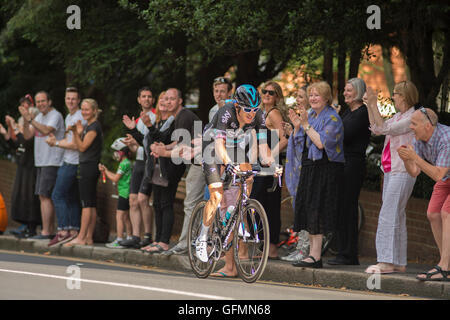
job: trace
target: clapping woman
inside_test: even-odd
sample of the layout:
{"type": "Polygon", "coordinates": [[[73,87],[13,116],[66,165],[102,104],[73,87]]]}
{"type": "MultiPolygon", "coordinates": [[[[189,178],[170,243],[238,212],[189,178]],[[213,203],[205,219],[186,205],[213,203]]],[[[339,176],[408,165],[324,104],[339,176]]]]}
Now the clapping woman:
{"type": "MultiPolygon", "coordinates": [[[[23,224],[19,229],[12,232],[15,236],[22,238],[28,238],[36,235],[36,228],[41,222],[40,204],[39,197],[34,194],[36,175],[36,168],[34,165],[34,137],[30,139],[26,140],[23,133],[23,127],[30,124],[25,124],[22,117],[18,118],[18,124],[10,115],[5,116],[6,128],[0,124],[0,132],[4,137],[11,149],[15,150],[17,168],[12,192],[11,207],[11,218],[15,221],[23,224]]],[[[33,98],[28,94],[20,99],[20,105],[30,112],[34,118],[40,111],[33,106],[33,98]]]]}
{"type": "Polygon", "coordinates": [[[341,209],[344,162],[343,143],[344,134],[342,121],[334,109],[330,106],[332,99],[330,86],[325,82],[318,82],[309,86],[307,90],[309,102],[312,110],[308,113],[305,108],[300,108],[300,116],[290,109],[290,118],[294,126],[294,142],[298,152],[302,155],[302,164],[297,192],[295,200],[295,208],[294,231],[306,230],[309,234],[310,246],[309,256],[292,265],[300,267],[322,268],[321,256],[323,235],[335,230],[336,215],[341,209]]]}
{"type": "Polygon", "coordinates": [[[103,135],[100,123],[98,120],[99,111],[97,102],[93,99],[84,99],[81,104],[81,110],[83,118],[87,121],[87,125],[85,129],[79,120],[75,126],[70,127],[73,133],[74,140],[80,153],[79,160],[79,188],[82,207],[81,227],[78,236],[70,242],[67,243],[63,246],[84,245],[92,245],[97,215],[96,206],[97,190],[97,183],[99,175],[98,164],[100,161],[103,142],[103,135]]]}

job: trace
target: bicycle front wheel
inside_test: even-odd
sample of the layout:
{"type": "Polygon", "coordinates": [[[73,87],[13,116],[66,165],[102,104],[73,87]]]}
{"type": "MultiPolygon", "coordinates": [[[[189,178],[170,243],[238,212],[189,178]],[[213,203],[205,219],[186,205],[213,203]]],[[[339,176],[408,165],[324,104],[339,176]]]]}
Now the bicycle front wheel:
{"type": "Polygon", "coordinates": [[[248,283],[252,283],[258,280],[264,272],[267,262],[269,252],[270,238],[268,220],[264,209],[258,201],[253,199],[249,199],[246,207],[242,208],[242,217],[238,212],[237,222],[235,227],[233,244],[236,267],[241,279],[248,283]]]}
{"type": "MultiPolygon", "coordinates": [[[[196,253],[196,241],[200,234],[202,224],[204,207],[207,201],[203,200],[197,204],[192,213],[188,229],[188,254],[190,263],[193,271],[195,275],[199,278],[204,278],[208,277],[211,272],[214,268],[216,263],[216,260],[210,256],[207,262],[203,262],[197,258],[196,253]]],[[[215,249],[210,236],[208,240],[208,252],[215,249]]],[[[214,225],[210,228],[210,232],[213,232],[215,226],[214,225]]]]}

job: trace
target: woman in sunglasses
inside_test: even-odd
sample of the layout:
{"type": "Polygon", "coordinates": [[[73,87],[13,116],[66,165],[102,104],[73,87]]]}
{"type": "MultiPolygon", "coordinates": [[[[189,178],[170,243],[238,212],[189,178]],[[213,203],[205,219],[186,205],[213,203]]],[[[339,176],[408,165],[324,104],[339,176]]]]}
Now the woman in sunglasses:
{"type": "MultiPolygon", "coordinates": [[[[264,116],[268,134],[267,139],[268,145],[271,150],[275,160],[286,147],[288,141],[284,134],[283,125],[284,96],[281,88],[279,84],[273,81],[268,81],[262,85],[261,95],[262,99],[261,108],[264,112],[264,116]]],[[[270,232],[269,259],[278,260],[277,244],[279,243],[279,236],[281,225],[281,219],[280,215],[281,205],[281,188],[277,184],[276,189],[272,191],[273,179],[271,176],[256,176],[254,180],[251,197],[257,200],[262,204],[266,211],[268,219],[270,232]]],[[[282,159],[278,159],[280,164],[282,159]]]]}
{"type": "Polygon", "coordinates": [[[365,97],[367,101],[371,130],[375,135],[386,135],[381,160],[381,168],[384,173],[382,200],[382,205],[379,215],[376,238],[377,264],[367,268],[365,273],[384,273],[405,272],[407,263],[407,240],[406,217],[406,206],[411,194],[416,179],[408,174],[404,164],[396,150],[403,145],[409,145],[413,143],[414,133],[410,128],[411,118],[415,110],[413,106],[418,103],[418,92],[414,84],[410,81],[404,81],[395,85],[393,92],[393,99],[397,113],[390,119],[384,121],[377,107],[377,94],[372,88],[368,87],[365,97]]]}

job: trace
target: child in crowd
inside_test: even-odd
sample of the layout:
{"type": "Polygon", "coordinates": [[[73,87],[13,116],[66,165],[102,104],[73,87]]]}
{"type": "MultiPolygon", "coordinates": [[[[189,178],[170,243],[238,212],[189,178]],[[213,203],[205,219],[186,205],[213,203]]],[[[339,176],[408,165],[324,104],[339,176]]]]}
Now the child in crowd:
{"type": "Polygon", "coordinates": [[[114,151],[113,156],[114,160],[119,161],[119,165],[116,173],[109,171],[103,164],[99,163],[99,169],[103,176],[103,182],[105,182],[105,177],[117,184],[119,195],[116,216],[116,223],[117,237],[113,242],[106,244],[106,247],[111,248],[125,248],[119,243],[124,240],[123,238],[124,232],[126,227],[127,239],[131,237],[132,231],[131,222],[129,214],[129,199],[130,183],[132,168],[130,160],[131,156],[131,152],[127,146],[121,141],[124,138],[117,138],[111,146],[114,151]]]}

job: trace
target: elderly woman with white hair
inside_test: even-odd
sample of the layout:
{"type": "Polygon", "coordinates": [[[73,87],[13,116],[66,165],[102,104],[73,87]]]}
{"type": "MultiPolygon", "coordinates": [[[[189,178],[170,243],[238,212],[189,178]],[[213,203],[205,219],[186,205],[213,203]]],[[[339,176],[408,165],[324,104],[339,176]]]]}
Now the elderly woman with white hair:
{"type": "Polygon", "coordinates": [[[366,160],[365,151],[368,145],[370,137],[370,132],[369,128],[370,124],[367,106],[363,102],[363,97],[366,91],[366,86],[363,80],[359,78],[352,78],[346,82],[343,95],[349,108],[343,113],[342,118],[344,129],[344,153],[345,159],[344,172],[345,178],[343,206],[337,220],[336,233],[338,249],[338,253],[335,259],[328,260],[328,264],[335,265],[359,265],[358,254],[358,201],[360,192],[366,172],[366,160]]]}

